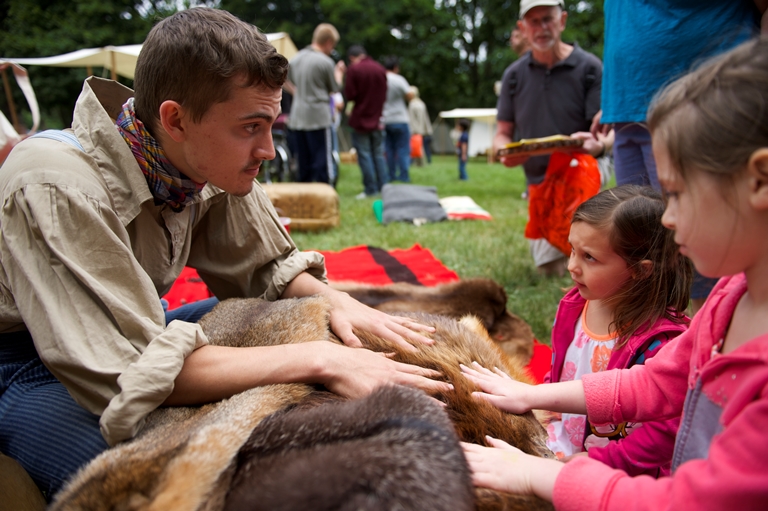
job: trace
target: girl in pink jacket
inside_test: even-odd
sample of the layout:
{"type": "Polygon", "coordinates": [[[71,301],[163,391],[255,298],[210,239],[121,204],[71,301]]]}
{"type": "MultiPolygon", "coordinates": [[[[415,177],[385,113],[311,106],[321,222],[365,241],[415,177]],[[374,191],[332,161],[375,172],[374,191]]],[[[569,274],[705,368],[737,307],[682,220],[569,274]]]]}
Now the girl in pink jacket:
{"type": "MultiPolygon", "coordinates": [[[[553,361],[547,381],[555,382],[576,380],[595,372],[641,364],[655,355],[661,347],[687,329],[689,321],[683,312],[688,303],[692,277],[692,267],[688,259],[679,254],[671,232],[661,225],[665,205],[660,194],[649,187],[623,185],[600,193],[580,205],[573,216],[570,239],[573,251],[567,267],[576,285],[560,302],[552,333],[553,361]]],[[[549,435],[548,446],[561,460],[588,450],[588,456],[631,474],[668,475],[678,423],[678,418],[642,423],[628,422],[601,427],[589,422],[584,414],[558,414],[547,426],[549,435]]]]}
{"type": "Polygon", "coordinates": [[[534,386],[512,381],[477,366],[467,374],[483,389],[482,397],[517,413],[534,408],[584,413],[596,424],[667,419],[682,415],[669,477],[632,476],[582,456],[568,463],[529,456],[503,442],[489,438],[494,448],[464,445],[475,484],[509,492],[535,494],[554,503],[557,510],[614,510],[715,509],[764,510],[768,502],[768,37],[747,42],[668,86],[654,102],[647,116],[659,178],[669,197],[662,223],[673,231],[681,253],[689,257],[702,275],[722,278],[687,330],[644,365],[586,375],[582,380],[534,386]]]}

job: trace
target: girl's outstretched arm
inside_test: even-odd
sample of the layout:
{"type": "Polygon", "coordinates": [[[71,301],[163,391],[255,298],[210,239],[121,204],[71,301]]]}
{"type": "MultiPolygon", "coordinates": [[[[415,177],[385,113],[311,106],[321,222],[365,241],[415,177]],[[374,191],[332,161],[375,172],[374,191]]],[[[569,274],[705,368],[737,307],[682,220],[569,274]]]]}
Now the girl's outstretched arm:
{"type": "Polygon", "coordinates": [[[514,380],[496,367],[492,372],[473,361],[472,368],[461,365],[461,370],[468,379],[480,387],[482,391],[473,393],[475,397],[486,400],[500,409],[517,414],[524,413],[532,409],[539,409],[560,412],[586,414],[586,407],[583,383],[579,380],[566,382],[537,385],[531,385],[514,380]]]}
{"type": "Polygon", "coordinates": [[[533,494],[547,501],[552,502],[555,481],[563,466],[560,461],[532,456],[525,453],[501,440],[485,437],[493,447],[486,447],[475,444],[461,443],[472,473],[473,485],[515,494],[533,494]]]}

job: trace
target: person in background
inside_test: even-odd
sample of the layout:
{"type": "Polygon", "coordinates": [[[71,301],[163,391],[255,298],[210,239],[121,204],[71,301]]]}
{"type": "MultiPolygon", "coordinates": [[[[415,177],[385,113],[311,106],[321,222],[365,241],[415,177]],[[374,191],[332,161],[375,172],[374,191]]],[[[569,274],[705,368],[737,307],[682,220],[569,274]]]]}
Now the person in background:
{"type": "MultiPolygon", "coordinates": [[[[521,0],[520,5],[520,19],[516,24],[532,48],[505,70],[497,106],[497,128],[493,145],[495,152],[514,140],[534,138],[588,131],[592,120],[599,108],[602,65],[599,59],[579,48],[577,44],[569,45],[560,40],[568,18],[562,0],[521,0]]],[[[529,157],[505,156],[501,161],[505,166],[514,167],[522,164],[529,190],[529,226],[547,223],[540,220],[538,212],[552,209],[554,204],[542,202],[541,197],[554,195],[545,193],[550,186],[546,179],[551,159],[549,155],[529,157]]],[[[567,262],[566,253],[540,233],[538,228],[530,229],[526,227],[526,235],[529,239],[533,259],[538,271],[544,275],[564,275],[567,262]]],[[[590,161],[590,157],[600,156],[605,150],[604,143],[591,139],[584,142],[584,151],[589,154],[567,159],[566,164],[576,158],[582,173],[589,173],[593,163],[597,181],[596,193],[599,189],[599,173],[596,162],[590,161]]],[[[570,220],[566,217],[562,226],[562,238],[567,237],[570,220]]],[[[561,158],[553,158],[554,164],[559,164],[561,158]]],[[[554,202],[559,201],[564,198],[561,194],[554,202]]]]}
{"type": "Polygon", "coordinates": [[[421,167],[425,159],[428,165],[431,163],[431,144],[433,131],[426,105],[419,95],[419,89],[415,86],[411,86],[409,89],[411,96],[408,106],[410,121],[409,127],[412,137],[414,134],[422,136],[423,156],[416,159],[416,164],[421,167]]]}
{"type": "Polygon", "coordinates": [[[406,102],[412,98],[407,80],[399,74],[399,58],[390,55],[383,63],[386,70],[387,86],[387,95],[383,110],[382,120],[384,124],[386,133],[385,148],[390,181],[410,182],[409,172],[410,160],[410,137],[408,108],[406,102]]]}
{"type": "Polygon", "coordinates": [[[334,92],[330,97],[330,105],[332,122],[331,127],[332,146],[331,149],[331,158],[334,171],[333,174],[334,178],[331,184],[335,187],[339,177],[339,162],[340,164],[338,131],[340,127],[345,105],[343,95],[339,92],[334,92]]]}
{"type": "Polygon", "coordinates": [[[389,182],[389,175],[384,156],[384,130],[381,120],[384,105],[387,95],[387,80],[386,71],[383,66],[367,55],[365,48],[359,45],[353,45],[347,50],[350,64],[345,81],[344,94],[348,102],[354,103],[348,122],[353,131],[352,138],[361,172],[364,190],[355,198],[362,199],[379,194],[382,187],[389,182]]]}
{"type": "Polygon", "coordinates": [[[515,54],[516,54],[518,58],[530,51],[531,47],[530,43],[526,37],[523,31],[517,26],[512,29],[510,36],[510,47],[515,54]]]}
{"type": "MultiPolygon", "coordinates": [[[[677,0],[650,3],[642,0],[605,0],[604,5],[605,20],[604,67],[601,110],[595,116],[591,129],[594,135],[606,134],[612,126],[615,133],[613,154],[616,184],[645,184],[660,190],[651,143],[651,138],[646,122],[646,113],[653,97],[666,83],[690,70],[693,65],[708,57],[727,51],[758,33],[761,12],[767,12],[768,3],[763,0],[704,0],[696,2],[677,0]]],[[[692,288],[691,312],[696,313],[717,281],[702,276],[697,271],[692,288]]]]}
{"type": "Polygon", "coordinates": [[[330,106],[330,95],[339,90],[346,69],[342,60],[335,65],[330,56],[340,38],[335,26],[322,22],[315,28],[311,44],[297,53],[291,60],[288,75],[289,86],[293,91],[293,102],[288,126],[292,130],[297,150],[298,170],[298,181],[303,182],[320,182],[332,184],[336,181],[332,151],[332,119],[330,106]]]}
{"type": "Polygon", "coordinates": [[[460,118],[457,123],[460,131],[460,135],[456,145],[456,151],[458,159],[459,175],[459,179],[463,181],[469,180],[466,170],[466,166],[468,158],[469,131],[471,124],[470,119],[460,118]]]}

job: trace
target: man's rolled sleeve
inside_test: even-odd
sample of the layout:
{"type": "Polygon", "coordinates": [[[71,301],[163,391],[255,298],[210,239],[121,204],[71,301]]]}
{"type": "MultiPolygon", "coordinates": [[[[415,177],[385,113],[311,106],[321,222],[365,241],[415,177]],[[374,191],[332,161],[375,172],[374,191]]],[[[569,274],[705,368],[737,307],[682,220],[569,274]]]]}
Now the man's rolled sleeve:
{"type": "Polygon", "coordinates": [[[296,250],[283,261],[277,269],[273,276],[269,286],[264,295],[265,299],[274,301],[280,298],[288,284],[300,274],[305,271],[322,282],[327,283],[326,273],[323,255],[317,252],[303,252],[296,250]]]}
{"type": "Polygon", "coordinates": [[[142,428],[145,417],[164,402],[174,389],[174,382],[182,368],[186,357],[196,349],[207,344],[207,339],[199,325],[180,321],[172,321],[163,333],[151,341],[138,359],[127,367],[117,379],[120,392],[111,399],[100,420],[100,430],[106,441],[112,445],[132,437],[142,428]]]}

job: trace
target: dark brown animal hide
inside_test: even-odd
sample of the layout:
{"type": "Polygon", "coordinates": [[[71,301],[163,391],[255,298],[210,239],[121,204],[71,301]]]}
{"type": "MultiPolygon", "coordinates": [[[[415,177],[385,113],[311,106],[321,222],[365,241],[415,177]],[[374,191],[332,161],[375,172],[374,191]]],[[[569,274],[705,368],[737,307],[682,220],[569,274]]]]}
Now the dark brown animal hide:
{"type": "MultiPolygon", "coordinates": [[[[198,510],[202,511],[252,509],[441,509],[524,510],[552,509],[551,505],[533,497],[523,497],[475,489],[473,504],[467,466],[456,439],[484,443],[485,434],[500,438],[533,455],[553,457],[545,445],[546,433],[530,412],[521,416],[508,414],[472,398],[473,387],[461,374],[457,365],[475,360],[488,367],[500,367],[516,379],[527,380],[521,366],[504,355],[473,316],[459,320],[424,314],[410,314],[414,319],[436,327],[434,346],[422,346],[418,353],[404,353],[367,332],[356,332],[368,349],[397,353],[395,359],[439,370],[455,386],[453,391],[436,397],[447,405],[443,408],[419,391],[397,387],[383,388],[363,400],[345,401],[320,388],[302,384],[271,385],[252,389],[226,400],[201,407],[160,408],[151,414],[138,437],[103,453],[78,473],[56,497],[52,510],[198,510]]],[[[200,321],[212,345],[257,346],[321,340],[339,342],[328,332],[329,304],[320,297],[267,302],[257,299],[224,301],[200,321]]]]}
{"type": "Polygon", "coordinates": [[[471,510],[473,506],[471,478],[450,421],[437,405],[421,392],[403,387],[384,387],[365,399],[346,401],[328,393],[315,394],[297,407],[274,415],[264,420],[255,430],[239,455],[235,478],[226,501],[225,511],[358,510],[471,510]]]}
{"type": "Polygon", "coordinates": [[[369,306],[388,313],[407,312],[422,312],[446,316],[458,319],[470,314],[478,318],[492,339],[511,357],[526,365],[532,357],[534,335],[530,325],[507,309],[507,296],[503,287],[491,279],[473,278],[433,287],[427,287],[404,283],[399,283],[383,286],[373,286],[354,284],[334,284],[333,287],[346,292],[359,301],[369,306]]]}

